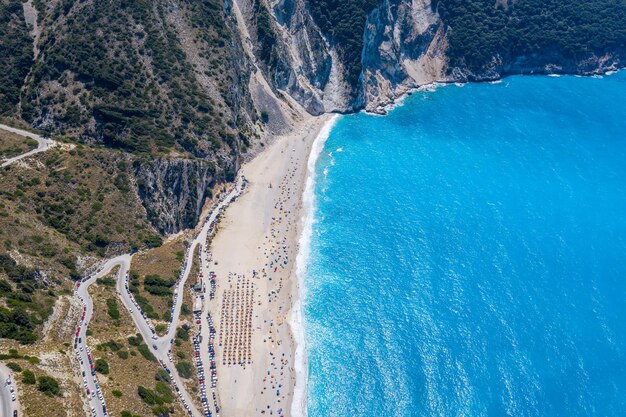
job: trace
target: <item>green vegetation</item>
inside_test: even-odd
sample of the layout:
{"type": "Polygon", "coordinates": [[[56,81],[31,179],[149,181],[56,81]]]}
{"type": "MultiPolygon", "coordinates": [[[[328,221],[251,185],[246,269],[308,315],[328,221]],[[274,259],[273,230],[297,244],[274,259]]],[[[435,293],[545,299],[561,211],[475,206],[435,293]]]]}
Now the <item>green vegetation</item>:
{"type": "Polygon", "coordinates": [[[174,279],[167,280],[162,278],[159,275],[153,274],[151,275],[146,275],[144,278],[144,289],[149,293],[153,295],[168,297],[171,297],[173,293],[171,288],[176,284],[174,279]]]}
{"type": "Polygon", "coordinates": [[[76,258],[83,253],[104,257],[111,251],[129,251],[131,246],[146,247],[144,240],[156,233],[148,221],[140,202],[135,199],[126,198],[112,182],[112,175],[119,172],[118,162],[125,156],[118,152],[80,145],[70,152],[55,148],[38,157],[44,163],[28,169],[16,166],[0,171],[0,183],[4,184],[0,192],[0,200],[6,207],[6,217],[0,215],[0,236],[9,247],[29,256],[39,264],[45,263],[58,272],[59,276],[69,276],[75,280],[80,279],[76,266],[76,258]]]}
{"type": "Polygon", "coordinates": [[[111,288],[114,287],[116,282],[114,278],[109,276],[105,277],[103,277],[98,279],[98,284],[111,288]]]}
{"type": "Polygon", "coordinates": [[[348,81],[352,86],[356,86],[361,70],[361,55],[363,47],[363,37],[365,24],[367,17],[372,10],[379,5],[380,0],[308,0],[312,16],[331,43],[337,45],[339,54],[346,67],[348,81]]]}
{"type": "Polygon", "coordinates": [[[178,327],[176,331],[176,337],[184,341],[190,340],[189,339],[189,334],[188,330],[187,330],[182,327],[178,327]]]}
{"type": "Polygon", "coordinates": [[[121,391],[117,390],[112,390],[112,395],[117,398],[121,398],[123,395],[123,393],[121,391]]]}
{"type": "Polygon", "coordinates": [[[9,158],[29,151],[36,148],[39,144],[36,140],[9,132],[4,130],[0,130],[0,158],[3,157],[9,158]]]}
{"type": "Polygon", "coordinates": [[[136,336],[132,336],[128,337],[128,341],[131,346],[135,346],[136,347],[140,346],[143,342],[143,338],[140,333],[137,333],[136,336]]]}
{"type": "Polygon", "coordinates": [[[169,374],[163,369],[161,368],[159,368],[156,373],[155,376],[155,380],[164,382],[169,384],[171,381],[169,374]]]}
{"type": "Polygon", "coordinates": [[[22,382],[25,384],[34,385],[36,382],[36,378],[33,372],[29,370],[24,370],[22,373],[22,382]]]}
{"type": "Polygon", "coordinates": [[[19,101],[21,85],[29,71],[33,57],[33,43],[24,20],[22,5],[20,0],[0,0],[0,55],[3,59],[0,59],[0,115],[8,115],[14,112],[14,107],[19,101]]]}
{"type": "Polygon", "coordinates": [[[119,320],[120,318],[120,313],[118,307],[117,300],[114,298],[110,298],[106,300],[107,308],[107,312],[110,317],[114,320],[119,320]]]}
{"type": "Polygon", "coordinates": [[[123,345],[118,342],[113,340],[109,340],[108,342],[99,344],[96,349],[103,351],[107,349],[110,349],[115,352],[118,351],[123,348],[123,345]]]}
{"type": "Polygon", "coordinates": [[[145,359],[156,362],[156,358],[151,352],[148,346],[147,345],[142,343],[137,348],[140,353],[145,359]]]}
{"type": "Polygon", "coordinates": [[[181,306],[181,315],[186,316],[190,315],[192,313],[190,307],[186,304],[183,303],[181,306]]]}
{"type": "MultiPolygon", "coordinates": [[[[168,154],[170,150],[200,157],[211,155],[226,145],[235,149],[234,136],[230,131],[234,121],[230,112],[224,110],[224,104],[231,101],[230,81],[237,75],[229,67],[228,41],[231,36],[225,22],[224,6],[219,0],[187,1],[180,3],[180,16],[193,29],[194,46],[207,61],[206,67],[221,96],[211,97],[200,83],[177,35],[177,28],[167,19],[168,11],[164,3],[139,0],[76,2],[68,0],[57,3],[41,16],[51,25],[56,24],[53,33],[44,33],[41,45],[42,51],[33,70],[22,99],[22,115],[27,121],[37,123],[45,117],[51,118],[58,133],[71,133],[78,138],[98,139],[109,146],[144,155],[168,154]]],[[[118,183],[124,187],[123,179],[118,183]]]]}
{"type": "Polygon", "coordinates": [[[6,303],[6,307],[0,307],[0,337],[16,340],[23,344],[30,344],[35,342],[37,338],[34,332],[35,327],[42,324],[47,317],[51,314],[54,301],[54,294],[47,290],[41,280],[37,271],[17,264],[10,256],[0,254],[0,296],[6,303]],[[6,275],[10,282],[1,278],[6,275]]]}
{"type": "Polygon", "coordinates": [[[268,10],[261,0],[256,0],[253,2],[254,12],[257,22],[257,33],[259,44],[259,56],[263,62],[267,65],[270,71],[275,70],[277,54],[277,36],[272,25],[272,18],[268,10]]]}
{"type": "Polygon", "coordinates": [[[38,390],[44,393],[49,396],[57,396],[60,392],[60,388],[59,384],[55,378],[48,376],[41,376],[38,380],[38,390]]]}
{"type": "Polygon", "coordinates": [[[10,362],[5,365],[14,372],[21,372],[22,370],[21,366],[18,364],[14,362],[10,362]]]}
{"type": "Polygon", "coordinates": [[[567,58],[583,58],[589,53],[615,50],[626,45],[626,2],[614,0],[524,0],[497,2],[486,0],[441,0],[438,4],[438,10],[443,20],[450,28],[448,55],[450,59],[451,66],[466,67],[474,71],[481,71],[489,65],[493,57],[499,55],[507,62],[519,56],[553,51],[567,58]]]}
{"type": "Polygon", "coordinates": [[[191,363],[187,362],[180,362],[176,364],[176,368],[180,376],[187,379],[191,378],[193,374],[193,368],[191,363]]]}
{"type": "Polygon", "coordinates": [[[95,361],[95,368],[96,372],[103,374],[109,374],[109,366],[107,361],[101,358],[95,361]]]}
{"type": "Polygon", "coordinates": [[[165,404],[171,404],[174,399],[173,395],[170,389],[167,384],[161,381],[157,381],[154,390],[149,389],[142,386],[138,386],[138,393],[142,400],[147,404],[151,406],[156,405],[161,406],[165,404]]]}
{"type": "Polygon", "coordinates": [[[153,307],[146,298],[138,294],[135,294],[134,297],[138,304],[146,315],[148,317],[152,319],[159,319],[159,315],[155,312],[153,307]]]}

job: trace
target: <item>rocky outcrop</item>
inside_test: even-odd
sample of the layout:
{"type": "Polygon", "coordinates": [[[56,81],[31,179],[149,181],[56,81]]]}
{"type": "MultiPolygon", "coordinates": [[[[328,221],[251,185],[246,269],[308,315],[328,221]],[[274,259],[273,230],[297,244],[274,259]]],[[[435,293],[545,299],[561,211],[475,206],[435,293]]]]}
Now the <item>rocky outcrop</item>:
{"type": "Polygon", "coordinates": [[[360,90],[356,106],[373,112],[381,106],[393,101],[409,89],[437,81],[444,81],[450,79],[446,75],[445,49],[446,45],[446,30],[437,13],[433,11],[430,0],[383,0],[381,6],[372,12],[367,20],[364,37],[365,41],[362,57],[363,69],[360,90]]]}
{"type": "Polygon", "coordinates": [[[212,187],[218,179],[224,180],[223,175],[220,176],[215,164],[211,161],[182,159],[158,159],[149,161],[136,160],[133,165],[137,193],[146,210],[148,219],[155,228],[162,234],[174,233],[186,228],[192,228],[197,224],[202,208],[208,196],[212,187]]]}
{"type": "Polygon", "coordinates": [[[350,93],[352,87],[347,83],[335,50],[329,44],[309,14],[304,0],[234,0],[240,12],[240,34],[250,46],[251,54],[250,59],[252,64],[261,71],[265,80],[276,96],[284,92],[308,112],[315,115],[327,112],[345,112],[354,109],[350,93]],[[271,27],[276,36],[271,61],[267,63],[261,53],[262,42],[258,19],[260,8],[266,8],[272,18],[271,27]]]}
{"type": "Polygon", "coordinates": [[[488,81],[496,80],[508,75],[525,74],[565,74],[590,75],[602,74],[623,67],[626,54],[626,47],[622,48],[617,48],[607,52],[595,53],[591,52],[577,59],[565,57],[559,51],[552,49],[530,55],[525,55],[513,58],[504,58],[500,56],[495,56],[488,67],[480,72],[471,71],[466,68],[450,68],[450,77],[455,81],[461,82],[488,81]]]}

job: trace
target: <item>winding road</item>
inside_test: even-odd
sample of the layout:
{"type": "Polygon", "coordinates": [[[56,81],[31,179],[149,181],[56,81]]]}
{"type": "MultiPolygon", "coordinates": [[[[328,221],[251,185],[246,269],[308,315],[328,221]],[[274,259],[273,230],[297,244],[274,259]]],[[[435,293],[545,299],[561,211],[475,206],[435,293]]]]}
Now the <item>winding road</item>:
{"type": "Polygon", "coordinates": [[[3,168],[10,165],[15,162],[22,159],[47,150],[54,146],[54,141],[48,138],[43,137],[34,133],[19,129],[11,127],[6,125],[0,124],[0,129],[8,131],[16,134],[34,139],[38,142],[38,147],[30,151],[5,160],[0,165],[3,168]]]}
{"type": "MultiPolygon", "coordinates": [[[[91,359],[88,346],[86,344],[86,334],[87,328],[93,314],[93,303],[87,289],[98,279],[106,275],[114,268],[119,266],[116,286],[118,295],[126,308],[130,312],[136,327],[153,354],[169,374],[176,391],[187,411],[192,417],[207,416],[211,414],[206,411],[201,412],[196,408],[179,375],[171,358],[170,351],[179,322],[182,303],[182,291],[175,291],[172,319],[167,333],[163,336],[157,338],[154,328],[142,312],[128,288],[128,275],[132,258],[128,253],[109,260],[100,267],[97,273],[93,274],[81,282],[76,290],[76,295],[84,307],[75,334],[75,349],[77,357],[81,365],[81,373],[84,379],[84,388],[90,392],[88,400],[92,415],[96,417],[107,417],[108,413],[97,379],[96,373],[92,371],[91,359]]],[[[183,288],[192,268],[194,252],[197,246],[205,243],[208,235],[213,231],[214,225],[218,217],[229,204],[236,199],[245,186],[246,180],[241,178],[213,209],[205,220],[200,231],[188,249],[183,270],[176,288],[183,288]]]]}
{"type": "Polygon", "coordinates": [[[13,380],[10,369],[3,364],[0,364],[0,411],[2,416],[13,417],[13,412],[19,410],[19,404],[17,400],[17,393],[13,380]],[[7,379],[12,380],[11,384],[7,384],[7,379]],[[14,402],[13,398],[14,396],[16,399],[14,402]]]}

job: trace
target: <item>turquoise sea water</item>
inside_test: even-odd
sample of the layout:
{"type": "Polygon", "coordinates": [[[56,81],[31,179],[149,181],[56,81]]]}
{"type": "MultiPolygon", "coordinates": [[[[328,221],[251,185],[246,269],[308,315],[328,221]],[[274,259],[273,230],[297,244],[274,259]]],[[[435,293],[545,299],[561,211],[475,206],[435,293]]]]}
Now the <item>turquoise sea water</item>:
{"type": "Polygon", "coordinates": [[[308,360],[308,416],[626,416],[626,72],[603,78],[551,77],[510,77],[500,83],[442,87],[433,92],[417,92],[385,117],[358,114],[342,117],[336,124],[317,163],[316,206],[303,306],[308,360]]]}

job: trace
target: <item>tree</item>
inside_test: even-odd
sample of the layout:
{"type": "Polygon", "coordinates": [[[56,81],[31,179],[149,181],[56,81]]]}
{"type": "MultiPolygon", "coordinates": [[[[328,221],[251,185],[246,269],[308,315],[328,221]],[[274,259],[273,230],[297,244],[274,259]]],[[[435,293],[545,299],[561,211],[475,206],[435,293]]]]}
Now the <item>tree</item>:
{"type": "Polygon", "coordinates": [[[101,358],[95,361],[95,368],[96,372],[103,374],[109,374],[109,366],[106,360],[105,360],[101,358]]]}
{"type": "Polygon", "coordinates": [[[192,365],[188,362],[180,362],[176,364],[176,368],[180,376],[184,378],[188,379],[192,377],[192,365]]]}
{"type": "Polygon", "coordinates": [[[36,382],[36,378],[33,372],[29,370],[24,370],[22,373],[22,382],[25,384],[34,385],[36,382]]]}
{"type": "Polygon", "coordinates": [[[21,372],[22,370],[21,366],[18,364],[14,362],[8,362],[6,366],[10,369],[15,372],[21,372]]]}
{"type": "Polygon", "coordinates": [[[55,396],[59,394],[60,390],[59,384],[53,377],[47,376],[42,376],[39,378],[38,387],[39,391],[43,392],[49,396],[55,396]]]}

